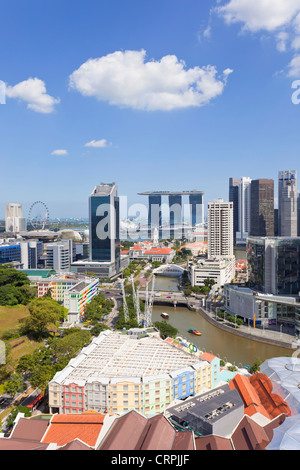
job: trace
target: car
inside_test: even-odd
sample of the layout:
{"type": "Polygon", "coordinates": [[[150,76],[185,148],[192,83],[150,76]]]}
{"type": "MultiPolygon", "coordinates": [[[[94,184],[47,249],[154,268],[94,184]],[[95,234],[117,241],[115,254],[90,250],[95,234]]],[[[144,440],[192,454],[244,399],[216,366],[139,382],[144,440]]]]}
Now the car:
{"type": "Polygon", "coordinates": [[[167,296],[166,298],[171,298],[171,296],[167,296]]]}

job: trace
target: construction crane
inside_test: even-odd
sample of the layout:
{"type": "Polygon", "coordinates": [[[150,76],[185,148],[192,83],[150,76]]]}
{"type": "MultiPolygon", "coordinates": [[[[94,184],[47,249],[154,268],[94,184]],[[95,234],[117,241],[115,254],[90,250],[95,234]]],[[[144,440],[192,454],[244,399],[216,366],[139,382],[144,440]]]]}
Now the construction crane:
{"type": "Polygon", "coordinates": [[[137,322],[139,326],[140,320],[140,316],[141,312],[140,311],[139,297],[139,293],[138,289],[137,292],[135,291],[134,278],[132,275],[130,278],[132,284],[132,288],[134,304],[137,318],[137,322]]]}
{"type": "Polygon", "coordinates": [[[129,320],[129,313],[126,298],[125,290],[124,285],[125,283],[125,279],[120,279],[121,286],[123,298],[123,304],[124,316],[125,322],[128,322],[129,320]]]}
{"type": "Polygon", "coordinates": [[[153,274],[151,292],[149,293],[148,289],[148,285],[147,283],[146,290],[146,299],[145,303],[144,320],[144,324],[147,328],[151,325],[152,319],[152,317],[153,302],[154,294],[155,276],[153,274]]]}

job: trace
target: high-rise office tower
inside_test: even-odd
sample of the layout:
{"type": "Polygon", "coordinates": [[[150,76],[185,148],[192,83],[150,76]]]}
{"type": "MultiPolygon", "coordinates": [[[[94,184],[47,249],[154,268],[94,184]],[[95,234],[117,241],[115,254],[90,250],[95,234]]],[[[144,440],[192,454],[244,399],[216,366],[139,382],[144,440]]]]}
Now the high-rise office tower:
{"type": "Polygon", "coordinates": [[[238,230],[236,234],[236,244],[245,244],[248,236],[250,232],[250,227],[251,219],[250,221],[251,201],[251,179],[248,177],[241,177],[239,183],[239,190],[238,215],[239,219],[238,226],[238,230]]]}
{"type": "Polygon", "coordinates": [[[225,202],[221,199],[208,203],[208,212],[207,216],[208,228],[208,259],[214,259],[231,258],[234,256],[233,249],[233,202],[225,202]]]}
{"type": "Polygon", "coordinates": [[[298,193],[297,204],[297,234],[299,238],[300,235],[300,193],[298,193]]]}
{"type": "Polygon", "coordinates": [[[115,183],[109,184],[102,183],[95,187],[89,199],[89,230],[90,244],[89,257],[90,261],[109,263],[114,264],[116,273],[120,273],[120,248],[119,225],[119,200],[117,187],[115,183]]]}
{"type": "Polygon", "coordinates": [[[159,194],[151,194],[153,195],[149,195],[149,199],[148,220],[148,236],[151,240],[153,233],[154,228],[157,228],[159,232],[159,236],[161,239],[162,233],[162,222],[161,199],[161,195],[159,194]]]}
{"type": "Polygon", "coordinates": [[[182,202],[183,197],[188,197],[188,205],[190,224],[193,228],[200,226],[204,223],[203,198],[203,192],[198,190],[176,191],[149,191],[138,193],[139,195],[148,196],[148,237],[152,238],[155,227],[159,232],[159,238],[179,238],[181,239],[184,234],[184,226],[186,213],[185,209],[186,205],[182,202]],[[162,223],[163,211],[162,197],[168,197],[169,227],[169,235],[166,234],[166,230],[162,223]]]}
{"type": "MultiPolygon", "coordinates": [[[[253,289],[262,292],[275,295],[298,297],[300,289],[300,237],[248,237],[247,246],[248,276],[249,286],[253,289]]],[[[288,307],[286,306],[286,310],[288,313],[288,307]]]]}
{"type": "Polygon", "coordinates": [[[6,232],[17,233],[19,233],[23,231],[26,231],[26,218],[23,217],[22,210],[22,205],[17,203],[8,203],[7,205],[6,203],[5,218],[5,228],[6,232]]]}
{"type": "Polygon", "coordinates": [[[233,228],[234,246],[236,243],[236,232],[238,231],[239,213],[239,208],[238,204],[239,198],[239,179],[237,178],[229,178],[229,202],[233,202],[233,228]]]}
{"type": "Polygon", "coordinates": [[[251,208],[250,231],[252,236],[274,236],[274,181],[270,179],[259,179],[257,180],[252,180],[251,185],[251,208]]]}
{"type": "Polygon", "coordinates": [[[278,178],[278,228],[279,236],[292,237],[297,237],[297,200],[298,196],[297,185],[297,171],[293,170],[289,170],[287,171],[280,171],[278,178]]]}

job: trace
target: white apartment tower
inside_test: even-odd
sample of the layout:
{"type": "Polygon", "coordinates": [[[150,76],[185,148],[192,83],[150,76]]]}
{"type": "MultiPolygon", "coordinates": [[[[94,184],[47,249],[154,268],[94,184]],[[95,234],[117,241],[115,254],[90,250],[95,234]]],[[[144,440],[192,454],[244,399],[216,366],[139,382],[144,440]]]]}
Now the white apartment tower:
{"type": "Polygon", "coordinates": [[[294,170],[287,171],[280,171],[278,178],[278,228],[279,236],[293,237],[297,237],[297,201],[298,197],[297,182],[297,172],[294,170]]]}
{"type": "Polygon", "coordinates": [[[236,233],[236,244],[245,244],[247,240],[248,235],[250,235],[251,206],[251,178],[247,177],[241,177],[239,182],[238,197],[238,230],[236,233]]]}
{"type": "Polygon", "coordinates": [[[234,246],[233,227],[233,202],[225,202],[221,199],[216,200],[216,201],[208,203],[208,259],[226,259],[233,258],[234,254],[233,250],[234,246]]]}
{"type": "Polygon", "coordinates": [[[23,217],[22,210],[22,205],[18,203],[8,203],[6,204],[5,213],[5,228],[6,232],[17,233],[19,233],[26,230],[27,229],[26,218],[23,217]]]}

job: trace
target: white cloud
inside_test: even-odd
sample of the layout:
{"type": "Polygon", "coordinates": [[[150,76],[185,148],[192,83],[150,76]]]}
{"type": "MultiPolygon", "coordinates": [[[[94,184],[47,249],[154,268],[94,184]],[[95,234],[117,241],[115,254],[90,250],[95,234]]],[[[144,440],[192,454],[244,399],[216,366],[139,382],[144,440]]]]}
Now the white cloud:
{"type": "Polygon", "coordinates": [[[294,50],[299,50],[300,48],[300,36],[298,36],[293,39],[295,40],[293,40],[291,45],[294,50]]]}
{"type": "Polygon", "coordinates": [[[146,51],[140,51],[118,51],[96,59],[90,59],[79,67],[70,77],[70,87],[78,91],[85,96],[95,97],[101,101],[105,101],[113,105],[141,110],[153,111],[160,110],[164,111],[195,106],[202,106],[209,103],[212,99],[222,94],[227,81],[228,73],[219,76],[215,66],[196,67],[188,69],[183,61],[179,61],[175,55],[166,55],[160,61],[151,60],[146,62],[146,51]]]}
{"type": "Polygon", "coordinates": [[[56,149],[58,150],[54,150],[51,154],[51,155],[62,156],[68,155],[68,151],[64,149],[56,149]]]}
{"type": "Polygon", "coordinates": [[[277,43],[277,49],[281,52],[282,52],[286,51],[287,47],[287,43],[289,38],[289,34],[283,31],[281,32],[279,32],[276,37],[277,43]]]}
{"type": "Polygon", "coordinates": [[[97,140],[92,140],[92,141],[85,144],[85,147],[100,148],[104,148],[112,145],[105,140],[107,139],[103,139],[96,141],[97,140]]]}
{"type": "Polygon", "coordinates": [[[288,76],[294,78],[299,78],[300,76],[300,55],[297,55],[293,57],[288,66],[288,76]]]}
{"type": "Polygon", "coordinates": [[[223,17],[228,24],[236,23],[240,22],[244,24],[244,29],[254,32],[263,31],[261,30],[272,32],[278,29],[289,25],[300,11],[300,0],[230,0],[229,2],[222,6],[214,8],[218,14],[223,17]]]}
{"type": "Polygon", "coordinates": [[[19,99],[26,102],[28,108],[36,112],[48,114],[53,112],[55,105],[61,101],[53,97],[46,93],[46,88],[45,83],[41,80],[37,78],[30,78],[26,80],[19,83],[14,86],[6,86],[6,96],[10,98],[14,98],[19,99]]]}
{"type": "MultiPolygon", "coordinates": [[[[277,48],[280,52],[293,51],[298,51],[300,48],[300,0],[226,0],[226,4],[211,9],[224,19],[227,24],[242,23],[242,32],[262,33],[266,32],[274,38],[277,48]]],[[[286,74],[290,77],[300,76],[300,55],[295,55],[288,65],[286,74]]],[[[216,1],[220,4],[220,0],[216,1]]]]}

